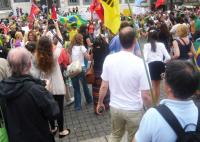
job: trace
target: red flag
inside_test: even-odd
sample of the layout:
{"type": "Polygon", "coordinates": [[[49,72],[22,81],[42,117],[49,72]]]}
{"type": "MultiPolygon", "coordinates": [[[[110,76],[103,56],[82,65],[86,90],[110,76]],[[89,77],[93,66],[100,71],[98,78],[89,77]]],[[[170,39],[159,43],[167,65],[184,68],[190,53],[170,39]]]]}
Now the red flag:
{"type": "Polygon", "coordinates": [[[90,4],[90,12],[93,13],[95,9],[95,3],[94,2],[95,0],[90,4]]]}
{"type": "Polygon", "coordinates": [[[165,4],[165,0],[157,0],[156,3],[156,8],[158,8],[160,6],[165,4]]]}
{"type": "Polygon", "coordinates": [[[102,4],[97,0],[93,0],[93,1],[90,6],[90,10],[92,13],[95,12],[101,20],[102,21],[104,21],[104,10],[102,4]]]}
{"type": "Polygon", "coordinates": [[[52,5],[52,12],[51,19],[56,20],[57,18],[56,8],[55,5],[52,5]]]}
{"type": "Polygon", "coordinates": [[[28,19],[30,20],[28,21],[33,21],[35,17],[35,15],[37,15],[38,14],[40,10],[37,6],[38,5],[32,4],[30,13],[28,19]]]}

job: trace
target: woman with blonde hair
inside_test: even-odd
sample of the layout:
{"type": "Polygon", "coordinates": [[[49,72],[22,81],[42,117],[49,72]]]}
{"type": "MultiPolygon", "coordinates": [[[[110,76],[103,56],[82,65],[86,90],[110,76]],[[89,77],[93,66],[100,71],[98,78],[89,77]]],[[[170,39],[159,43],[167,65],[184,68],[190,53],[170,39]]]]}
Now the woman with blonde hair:
{"type": "Polygon", "coordinates": [[[90,104],[92,103],[92,96],[90,95],[85,76],[85,70],[84,57],[89,60],[90,60],[90,56],[87,52],[87,50],[85,46],[83,44],[83,36],[80,34],[76,34],[72,43],[71,48],[71,54],[72,62],[79,61],[81,64],[83,69],[81,73],[80,74],[76,76],[71,78],[73,87],[74,88],[75,106],[75,110],[81,110],[81,94],[79,81],[81,81],[83,88],[84,93],[86,100],[87,103],[90,104]]]}
{"type": "Polygon", "coordinates": [[[195,58],[196,56],[196,54],[194,46],[192,42],[190,41],[189,36],[189,29],[187,25],[185,24],[181,24],[177,27],[176,34],[178,37],[178,39],[174,40],[173,43],[173,50],[174,52],[173,59],[188,60],[194,56],[195,58]]]}
{"type": "Polygon", "coordinates": [[[64,129],[64,117],[63,112],[64,96],[66,93],[64,82],[60,68],[58,62],[59,55],[59,51],[60,50],[56,49],[54,51],[52,42],[48,37],[44,36],[39,39],[38,44],[36,49],[35,58],[35,66],[37,67],[38,71],[38,75],[35,75],[35,77],[39,77],[40,78],[46,80],[47,84],[47,90],[54,94],[54,98],[57,102],[59,106],[60,112],[60,113],[57,117],[58,129],[55,125],[55,121],[50,121],[52,133],[55,135],[59,129],[59,138],[62,138],[70,134],[70,130],[68,129],[64,129]]]}
{"type": "Polygon", "coordinates": [[[24,47],[24,38],[22,32],[18,31],[15,33],[14,47],[16,48],[20,47],[24,47]]]}

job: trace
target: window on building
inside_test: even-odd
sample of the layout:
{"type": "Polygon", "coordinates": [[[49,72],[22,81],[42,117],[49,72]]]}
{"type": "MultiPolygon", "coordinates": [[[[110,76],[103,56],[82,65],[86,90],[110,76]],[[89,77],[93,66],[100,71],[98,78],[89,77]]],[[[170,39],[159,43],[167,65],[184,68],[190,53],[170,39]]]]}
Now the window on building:
{"type": "Polygon", "coordinates": [[[30,2],[30,0],[14,0],[14,2],[30,2]]]}
{"type": "Polygon", "coordinates": [[[79,0],[68,0],[68,4],[71,5],[75,5],[79,4],[79,0]]]}
{"type": "Polygon", "coordinates": [[[10,2],[7,0],[0,0],[0,10],[10,9],[10,2]]]}
{"type": "MultiPolygon", "coordinates": [[[[134,0],[129,0],[130,3],[134,3],[136,1],[134,0]]],[[[126,1],[127,4],[128,2],[128,0],[124,0],[126,1]]]]}
{"type": "Polygon", "coordinates": [[[83,4],[85,5],[89,5],[92,1],[93,0],[83,0],[83,4]]]}

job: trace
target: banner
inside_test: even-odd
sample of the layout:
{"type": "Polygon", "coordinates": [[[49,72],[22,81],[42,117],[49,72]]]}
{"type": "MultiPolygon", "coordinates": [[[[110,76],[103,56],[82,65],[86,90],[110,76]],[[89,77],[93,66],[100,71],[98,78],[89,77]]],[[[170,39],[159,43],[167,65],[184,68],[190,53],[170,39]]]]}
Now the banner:
{"type": "Polygon", "coordinates": [[[72,15],[65,17],[59,16],[59,21],[63,24],[68,24],[77,23],[77,27],[80,27],[82,25],[87,25],[88,23],[89,22],[85,19],[84,19],[79,15],[72,15]]]}
{"type": "Polygon", "coordinates": [[[93,0],[93,1],[90,6],[90,9],[91,13],[95,12],[97,14],[100,20],[101,18],[101,21],[104,21],[104,10],[102,4],[98,1],[100,0],[93,0]]]}
{"type": "Polygon", "coordinates": [[[30,20],[28,21],[33,21],[35,19],[35,15],[37,15],[40,11],[40,9],[36,6],[38,5],[32,4],[30,13],[28,19],[30,20]]]}
{"type": "Polygon", "coordinates": [[[156,3],[156,8],[158,8],[160,6],[165,4],[165,0],[157,0],[156,3]]]}
{"type": "Polygon", "coordinates": [[[52,5],[52,6],[51,19],[56,20],[57,20],[57,16],[56,9],[55,5],[52,5]]]}
{"type": "Polygon", "coordinates": [[[115,34],[119,32],[118,31],[120,26],[120,7],[119,0],[103,0],[101,1],[104,9],[104,25],[109,29],[115,34]]]}

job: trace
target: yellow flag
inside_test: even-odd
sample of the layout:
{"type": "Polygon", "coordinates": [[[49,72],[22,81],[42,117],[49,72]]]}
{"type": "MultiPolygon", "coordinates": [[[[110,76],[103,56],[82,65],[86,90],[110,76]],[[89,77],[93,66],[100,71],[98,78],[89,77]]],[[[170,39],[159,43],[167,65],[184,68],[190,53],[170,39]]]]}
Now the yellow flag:
{"type": "Polygon", "coordinates": [[[101,0],[102,6],[103,4],[104,12],[104,25],[109,29],[115,34],[118,32],[120,25],[120,7],[119,0],[101,0]]]}

